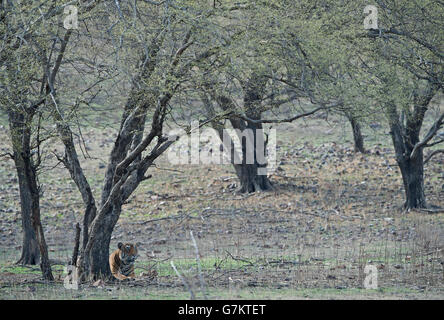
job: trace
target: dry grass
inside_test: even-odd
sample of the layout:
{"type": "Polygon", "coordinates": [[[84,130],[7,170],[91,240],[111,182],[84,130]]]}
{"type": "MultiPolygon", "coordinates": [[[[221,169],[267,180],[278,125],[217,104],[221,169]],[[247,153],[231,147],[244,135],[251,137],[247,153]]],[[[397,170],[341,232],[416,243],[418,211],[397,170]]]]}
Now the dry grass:
{"type": "MultiPolygon", "coordinates": [[[[364,156],[353,153],[340,125],[323,129],[331,134],[323,134],[318,120],[313,119],[313,134],[297,125],[285,125],[278,129],[278,169],[272,177],[274,191],[247,195],[237,194],[234,188],[237,179],[231,166],[171,166],[163,157],[151,172],[153,178],[143,183],[125,206],[112,238],[113,248],[120,241],[133,241],[139,244],[142,255],[136,265],[138,274],[155,269],[158,275],[153,281],[143,276],[134,282],[118,284],[106,284],[105,289],[86,285],[81,291],[72,292],[63,288],[63,266],[56,266],[57,284],[38,283],[39,273],[35,268],[19,268],[13,265],[20,252],[20,227],[18,193],[12,161],[2,161],[0,165],[0,201],[1,231],[0,271],[1,275],[0,296],[5,299],[98,298],[110,299],[117,298],[189,298],[189,294],[170,266],[171,259],[198,297],[202,297],[195,251],[188,231],[193,230],[198,245],[203,276],[210,298],[256,298],[260,299],[329,298],[401,299],[418,298],[442,299],[444,295],[443,249],[444,245],[444,215],[419,212],[401,213],[403,194],[400,176],[385,134],[368,132],[367,141],[383,141],[371,147],[371,153],[364,156]],[[378,268],[378,290],[363,289],[364,268],[368,263],[378,268]],[[297,141],[292,137],[306,137],[297,141]]],[[[40,180],[45,191],[41,203],[43,220],[51,257],[64,263],[68,260],[73,246],[74,224],[82,219],[82,203],[74,185],[63,167],[41,172],[40,180]]],[[[105,169],[100,167],[113,141],[113,129],[95,130],[83,131],[92,159],[86,160],[86,171],[97,197],[105,169]]],[[[444,206],[442,166],[444,159],[443,154],[426,167],[426,192],[429,203],[444,206]]],[[[5,139],[5,130],[1,130],[0,138],[5,139]]]]}

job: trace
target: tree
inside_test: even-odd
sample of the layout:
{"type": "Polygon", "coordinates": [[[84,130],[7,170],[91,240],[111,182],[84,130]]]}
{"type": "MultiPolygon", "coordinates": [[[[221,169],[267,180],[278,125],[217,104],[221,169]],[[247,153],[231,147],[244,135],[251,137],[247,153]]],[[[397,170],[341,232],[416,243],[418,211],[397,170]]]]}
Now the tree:
{"type": "Polygon", "coordinates": [[[377,30],[371,30],[368,36],[374,39],[374,51],[394,67],[381,70],[381,65],[376,64],[375,68],[369,67],[370,72],[377,77],[380,82],[381,88],[380,92],[388,99],[383,103],[389,122],[397,162],[401,172],[405,193],[404,209],[423,208],[427,207],[424,189],[424,149],[442,143],[442,139],[434,142],[432,141],[444,123],[444,112],[438,116],[425,135],[421,139],[421,133],[426,113],[429,108],[430,102],[443,87],[444,74],[443,65],[444,35],[442,18],[444,14],[444,5],[438,1],[416,1],[410,2],[377,0],[384,26],[377,30]],[[402,95],[408,92],[407,97],[393,98],[393,83],[402,89],[402,95]]]}
{"type": "MultiPolygon", "coordinates": [[[[95,201],[82,168],[74,146],[70,124],[57,107],[57,101],[52,106],[52,113],[60,137],[65,146],[65,155],[62,160],[65,164],[83,197],[86,212],[84,222],[83,243],[77,264],[82,279],[111,277],[108,261],[110,241],[113,229],[118,220],[124,203],[143,181],[150,178],[146,173],[160,155],[178,138],[166,136],[163,131],[164,124],[171,110],[169,103],[187,77],[188,72],[210,57],[229,41],[229,36],[225,38],[222,30],[219,38],[214,38],[207,29],[203,28],[218,10],[208,7],[203,8],[196,2],[190,1],[185,4],[173,2],[138,4],[136,9],[131,2],[117,2],[114,7],[97,6],[98,10],[105,9],[104,14],[99,21],[100,28],[95,27],[94,33],[103,30],[108,33],[101,38],[102,48],[114,54],[116,63],[114,67],[129,75],[131,87],[124,105],[117,137],[109,157],[100,202],[95,201]],[[123,43],[132,49],[124,53],[119,43],[123,43]],[[107,18],[117,20],[105,27],[107,18]],[[196,25],[196,19],[202,23],[196,25]]],[[[83,59],[78,58],[76,63],[82,63],[83,59]]],[[[60,95],[57,99],[66,99],[60,95]]]]}
{"type": "Polygon", "coordinates": [[[363,23],[365,16],[363,9],[368,4],[363,1],[345,1],[339,8],[335,1],[324,0],[313,6],[303,0],[294,5],[301,8],[307,22],[307,29],[303,29],[308,40],[304,42],[303,49],[311,59],[319,72],[323,73],[325,77],[317,78],[316,88],[325,96],[338,96],[344,99],[344,105],[353,106],[354,113],[359,115],[364,110],[362,106],[367,107],[367,113],[375,112],[384,114],[388,122],[398,165],[402,176],[406,200],[403,207],[407,210],[426,207],[424,188],[424,170],[423,149],[443,142],[433,140],[443,123],[443,114],[438,115],[433,124],[421,139],[421,132],[430,101],[442,89],[443,77],[443,36],[442,19],[444,7],[440,1],[417,1],[383,0],[377,1],[379,27],[365,31],[363,23]],[[331,70],[340,77],[332,77],[331,70]]]}
{"type": "MultiPolygon", "coordinates": [[[[252,192],[268,190],[272,188],[271,182],[267,176],[266,168],[267,164],[265,161],[266,157],[267,142],[264,137],[262,124],[243,120],[235,114],[229,116],[230,124],[235,130],[237,136],[241,144],[241,155],[237,153],[234,142],[224,130],[227,128],[216,121],[212,121],[212,126],[218,133],[219,137],[224,144],[223,149],[229,151],[230,160],[240,181],[239,192],[252,192]],[[262,146],[259,151],[258,146],[262,146]]],[[[244,90],[243,105],[249,118],[257,120],[261,118],[261,111],[259,106],[262,102],[267,78],[253,74],[247,82],[244,90]]],[[[222,94],[211,91],[211,97],[220,107],[226,113],[234,112],[237,109],[232,99],[222,94]]],[[[211,102],[205,93],[202,96],[202,101],[210,117],[214,117],[217,115],[211,102]]]]}
{"type": "Polygon", "coordinates": [[[241,152],[237,154],[232,140],[223,132],[230,127],[220,121],[213,121],[212,125],[222,141],[240,182],[239,192],[252,192],[272,189],[272,185],[266,174],[266,162],[267,138],[263,135],[264,123],[270,124],[294,121],[340,104],[336,99],[325,101],[316,93],[314,88],[316,72],[312,66],[310,59],[301,47],[303,41],[292,32],[288,32],[295,24],[292,17],[281,19],[281,15],[286,16],[292,5],[278,1],[247,1],[231,18],[244,35],[231,42],[230,46],[223,52],[201,68],[194,84],[197,90],[201,90],[200,97],[209,118],[222,114],[229,120],[229,125],[236,130],[237,137],[241,142],[241,152]],[[289,106],[299,100],[310,101],[312,110],[308,111],[294,108],[291,112],[283,113],[278,109],[282,106],[289,106]],[[281,114],[275,119],[265,119],[275,114],[281,114]],[[247,154],[250,149],[252,154],[247,154]],[[249,156],[251,161],[247,163],[249,156]]]}
{"type": "Polygon", "coordinates": [[[37,171],[41,161],[40,145],[42,141],[39,130],[42,113],[41,109],[46,100],[46,79],[57,74],[58,66],[52,54],[56,49],[56,41],[47,39],[41,39],[42,30],[53,32],[53,28],[49,27],[49,20],[54,17],[55,8],[59,5],[55,2],[50,6],[30,1],[15,4],[10,2],[2,1],[0,5],[0,26],[2,33],[1,67],[2,71],[0,80],[2,95],[2,107],[8,115],[13,152],[13,157],[18,175],[21,204],[22,223],[24,235],[23,239],[22,254],[19,262],[25,264],[36,264],[39,260],[44,279],[53,280],[51,268],[49,261],[47,247],[40,218],[40,189],[38,184],[37,171]],[[39,119],[37,127],[35,141],[32,141],[35,117],[39,119]]]}
{"type": "MultiPolygon", "coordinates": [[[[22,221],[24,232],[21,263],[37,263],[40,255],[40,264],[44,279],[53,280],[47,247],[40,218],[40,208],[39,204],[41,192],[38,182],[38,169],[42,159],[41,143],[52,135],[51,130],[47,130],[47,137],[43,136],[41,128],[46,121],[47,111],[53,108],[57,109],[56,79],[60,70],[71,31],[65,29],[57,23],[62,15],[66,4],[62,1],[53,1],[49,4],[45,1],[23,1],[19,3],[14,3],[7,1],[0,1],[0,25],[2,33],[1,66],[1,76],[0,80],[2,95],[1,105],[8,115],[10,126],[10,133],[13,150],[13,156],[19,180],[21,205],[22,221]]],[[[83,8],[88,13],[98,2],[86,4],[83,8]]]]}
{"type": "MultiPolygon", "coordinates": [[[[40,260],[40,256],[35,229],[33,228],[31,220],[32,215],[38,214],[38,210],[39,206],[38,202],[39,196],[36,186],[36,167],[33,163],[31,157],[31,127],[32,119],[35,113],[35,108],[30,108],[24,107],[20,110],[14,106],[19,105],[23,106],[24,101],[18,101],[20,96],[16,94],[22,88],[18,88],[21,79],[12,84],[6,83],[7,75],[7,56],[19,47],[19,44],[14,45],[13,33],[17,31],[17,27],[11,27],[6,14],[13,10],[4,1],[0,1],[0,10],[1,34],[9,40],[2,42],[9,45],[0,51],[2,64],[1,66],[2,74],[1,90],[4,95],[1,104],[2,110],[6,112],[9,120],[10,132],[13,150],[11,156],[15,163],[18,176],[21,202],[21,210],[23,234],[22,254],[18,262],[24,264],[38,264],[40,260]],[[12,94],[7,95],[8,84],[12,94]],[[5,48],[12,48],[9,50],[5,48]]],[[[9,66],[9,70],[14,66],[9,66]]]]}

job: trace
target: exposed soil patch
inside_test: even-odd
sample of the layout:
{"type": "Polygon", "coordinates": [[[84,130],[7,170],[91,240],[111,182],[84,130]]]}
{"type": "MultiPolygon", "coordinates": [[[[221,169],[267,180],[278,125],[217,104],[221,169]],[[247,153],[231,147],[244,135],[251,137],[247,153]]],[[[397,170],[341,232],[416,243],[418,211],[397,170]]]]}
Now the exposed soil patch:
{"type": "MultiPolygon", "coordinates": [[[[400,210],[403,200],[401,180],[391,149],[385,146],[373,147],[367,155],[356,155],[348,144],[295,142],[282,142],[278,150],[277,169],[270,177],[274,187],[272,191],[245,195],[236,192],[237,182],[231,166],[191,166],[173,167],[163,158],[152,171],[153,178],[145,182],[128,201],[113,234],[112,249],[121,241],[138,243],[141,256],[136,263],[138,280],[126,283],[89,284],[77,293],[64,293],[64,298],[113,297],[119,292],[130,297],[147,298],[190,297],[170,265],[172,260],[199,297],[205,292],[213,298],[365,298],[444,298],[444,213],[414,212],[404,213],[400,210]],[[366,275],[363,270],[367,264],[378,269],[378,290],[366,291],[363,286],[366,275]],[[195,250],[190,237],[192,230],[198,245],[205,291],[201,287],[195,250]],[[149,277],[154,269],[157,276],[149,277]]],[[[43,224],[57,280],[51,287],[63,291],[63,266],[69,261],[73,246],[75,223],[82,220],[82,201],[65,168],[58,167],[49,171],[42,170],[40,178],[44,193],[41,202],[43,224]]],[[[38,269],[18,270],[13,264],[20,255],[21,235],[17,183],[12,161],[0,161],[0,248],[1,275],[0,294],[3,298],[33,298],[42,290],[41,296],[51,298],[49,293],[40,288],[38,269]]],[[[92,159],[86,161],[86,173],[95,191],[99,190],[104,171],[101,158],[109,148],[110,135],[102,134],[98,140],[88,139],[93,131],[85,133],[92,159]]],[[[426,167],[426,193],[428,202],[437,206],[444,206],[442,163],[444,156],[440,155],[426,167]]],[[[293,132],[287,126],[282,141],[290,141],[285,137],[293,132]]],[[[4,128],[0,133],[2,139],[6,139],[4,128]]]]}

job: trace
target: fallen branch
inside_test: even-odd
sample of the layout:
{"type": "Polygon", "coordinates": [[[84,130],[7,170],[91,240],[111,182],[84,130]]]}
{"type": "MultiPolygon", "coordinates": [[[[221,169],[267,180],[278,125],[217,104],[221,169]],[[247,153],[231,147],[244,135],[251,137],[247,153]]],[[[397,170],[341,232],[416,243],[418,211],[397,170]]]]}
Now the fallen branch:
{"type": "Polygon", "coordinates": [[[444,208],[436,209],[427,209],[423,208],[418,210],[424,212],[429,213],[444,213],[444,208]]]}
{"type": "Polygon", "coordinates": [[[248,264],[251,266],[255,266],[254,265],[251,261],[237,257],[235,257],[227,250],[224,251],[234,260],[236,261],[240,261],[248,264]]]}

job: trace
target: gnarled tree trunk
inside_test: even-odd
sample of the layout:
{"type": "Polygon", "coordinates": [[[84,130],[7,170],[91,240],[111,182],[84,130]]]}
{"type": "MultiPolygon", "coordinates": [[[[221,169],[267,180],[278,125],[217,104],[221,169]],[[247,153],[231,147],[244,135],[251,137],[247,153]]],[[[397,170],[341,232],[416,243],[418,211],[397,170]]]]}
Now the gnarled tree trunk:
{"type": "MultiPolygon", "coordinates": [[[[241,141],[242,159],[236,152],[233,142],[227,133],[224,133],[223,128],[218,127],[216,123],[212,126],[217,130],[220,138],[223,141],[225,149],[230,151],[230,158],[240,182],[239,192],[249,193],[259,191],[265,191],[272,188],[271,182],[264,172],[260,173],[259,169],[265,169],[266,165],[263,161],[259,161],[258,156],[258,152],[265,152],[266,148],[266,142],[263,135],[261,124],[248,123],[236,117],[230,117],[230,123],[236,131],[237,136],[241,141]],[[263,144],[263,150],[257,150],[257,146],[263,144]]],[[[228,98],[224,96],[217,96],[217,101],[224,111],[234,108],[233,102],[228,98]]],[[[265,153],[262,158],[265,159],[265,153]]]]}
{"type": "Polygon", "coordinates": [[[142,105],[134,105],[134,95],[130,97],[125,110],[133,109],[141,111],[130,114],[129,112],[124,114],[118,136],[114,144],[109,161],[102,192],[102,199],[100,207],[95,218],[90,226],[87,244],[80,256],[78,266],[81,279],[95,279],[102,278],[107,279],[112,278],[108,260],[109,256],[109,247],[113,230],[120,216],[122,205],[136,189],[141,182],[150,177],[144,175],[148,169],[159,156],[164,153],[175,140],[167,140],[162,137],[162,128],[167,106],[173,93],[168,93],[156,99],[146,98],[141,101],[142,105]],[[149,108],[158,99],[153,116],[150,131],[144,138],[142,134],[145,128],[145,114],[149,108]],[[148,155],[142,157],[142,153],[151,142],[152,144],[157,136],[157,142],[148,155]]]}
{"type": "Polygon", "coordinates": [[[353,115],[349,114],[348,113],[347,117],[350,123],[352,130],[353,134],[354,146],[354,151],[356,152],[365,153],[364,141],[363,136],[361,131],[361,127],[359,121],[353,115]]]}
{"type": "MultiPolygon", "coordinates": [[[[231,124],[240,140],[242,153],[241,158],[236,152],[233,141],[227,133],[224,133],[224,128],[221,124],[214,121],[212,123],[213,128],[217,131],[220,138],[224,144],[224,149],[230,151],[230,160],[233,165],[240,184],[239,192],[248,193],[259,191],[264,191],[272,189],[272,185],[266,174],[266,156],[267,142],[264,137],[263,128],[262,124],[245,121],[234,116],[229,118],[231,124]]],[[[266,83],[266,78],[253,74],[245,86],[244,103],[245,111],[248,118],[256,120],[261,118],[260,104],[263,93],[263,89],[266,83]]],[[[236,106],[230,98],[222,95],[217,95],[210,90],[212,96],[224,111],[235,110],[236,106]]],[[[201,94],[201,99],[209,115],[213,117],[216,113],[211,103],[205,94],[201,94]]]]}
{"type": "Polygon", "coordinates": [[[425,208],[427,207],[424,189],[424,167],[423,150],[436,133],[442,124],[444,119],[444,113],[433,125],[421,142],[420,133],[426,111],[430,102],[437,91],[439,87],[429,84],[425,91],[419,92],[414,92],[414,103],[413,108],[404,108],[402,112],[398,113],[396,106],[391,102],[386,103],[390,126],[390,132],[395,150],[396,160],[402,175],[405,197],[404,209],[408,210],[416,208],[425,208]]]}
{"type": "Polygon", "coordinates": [[[115,207],[109,208],[106,212],[100,213],[91,226],[90,235],[88,239],[88,243],[84,251],[83,269],[86,271],[84,275],[92,279],[111,279],[112,277],[109,265],[109,249],[112,233],[120,215],[121,209],[121,205],[116,205],[115,207]]]}
{"type": "Polygon", "coordinates": [[[423,170],[424,166],[423,161],[423,152],[422,150],[418,152],[416,157],[412,159],[410,158],[408,159],[402,158],[398,163],[402,176],[405,193],[405,197],[406,201],[403,207],[407,209],[414,208],[427,208],[426,201],[424,190],[424,174],[423,170]]]}
{"type": "Polygon", "coordinates": [[[18,177],[21,203],[23,235],[23,240],[22,255],[18,263],[27,264],[36,264],[40,261],[40,265],[44,279],[49,280],[54,280],[52,273],[48,255],[47,247],[40,218],[40,205],[39,207],[40,192],[37,181],[36,168],[31,153],[31,131],[32,113],[24,113],[11,110],[8,113],[10,128],[11,138],[13,146],[14,159],[18,177]]]}
{"type": "Polygon", "coordinates": [[[38,206],[38,204],[32,202],[39,198],[36,198],[33,194],[33,189],[27,178],[25,160],[25,158],[31,157],[29,143],[30,143],[31,135],[30,129],[26,126],[24,114],[12,110],[8,113],[14,160],[18,178],[19,186],[20,199],[23,234],[22,252],[21,257],[17,263],[35,265],[40,262],[40,254],[35,231],[32,225],[32,210],[38,206]]]}
{"type": "Polygon", "coordinates": [[[409,158],[413,149],[413,144],[408,142],[405,138],[410,138],[412,142],[419,140],[418,136],[411,136],[409,137],[402,134],[403,130],[400,122],[396,119],[392,119],[391,124],[391,134],[396,156],[396,160],[401,172],[405,194],[405,198],[404,209],[408,210],[415,208],[426,208],[426,203],[424,189],[423,162],[423,151],[418,152],[415,158],[409,158]]]}

